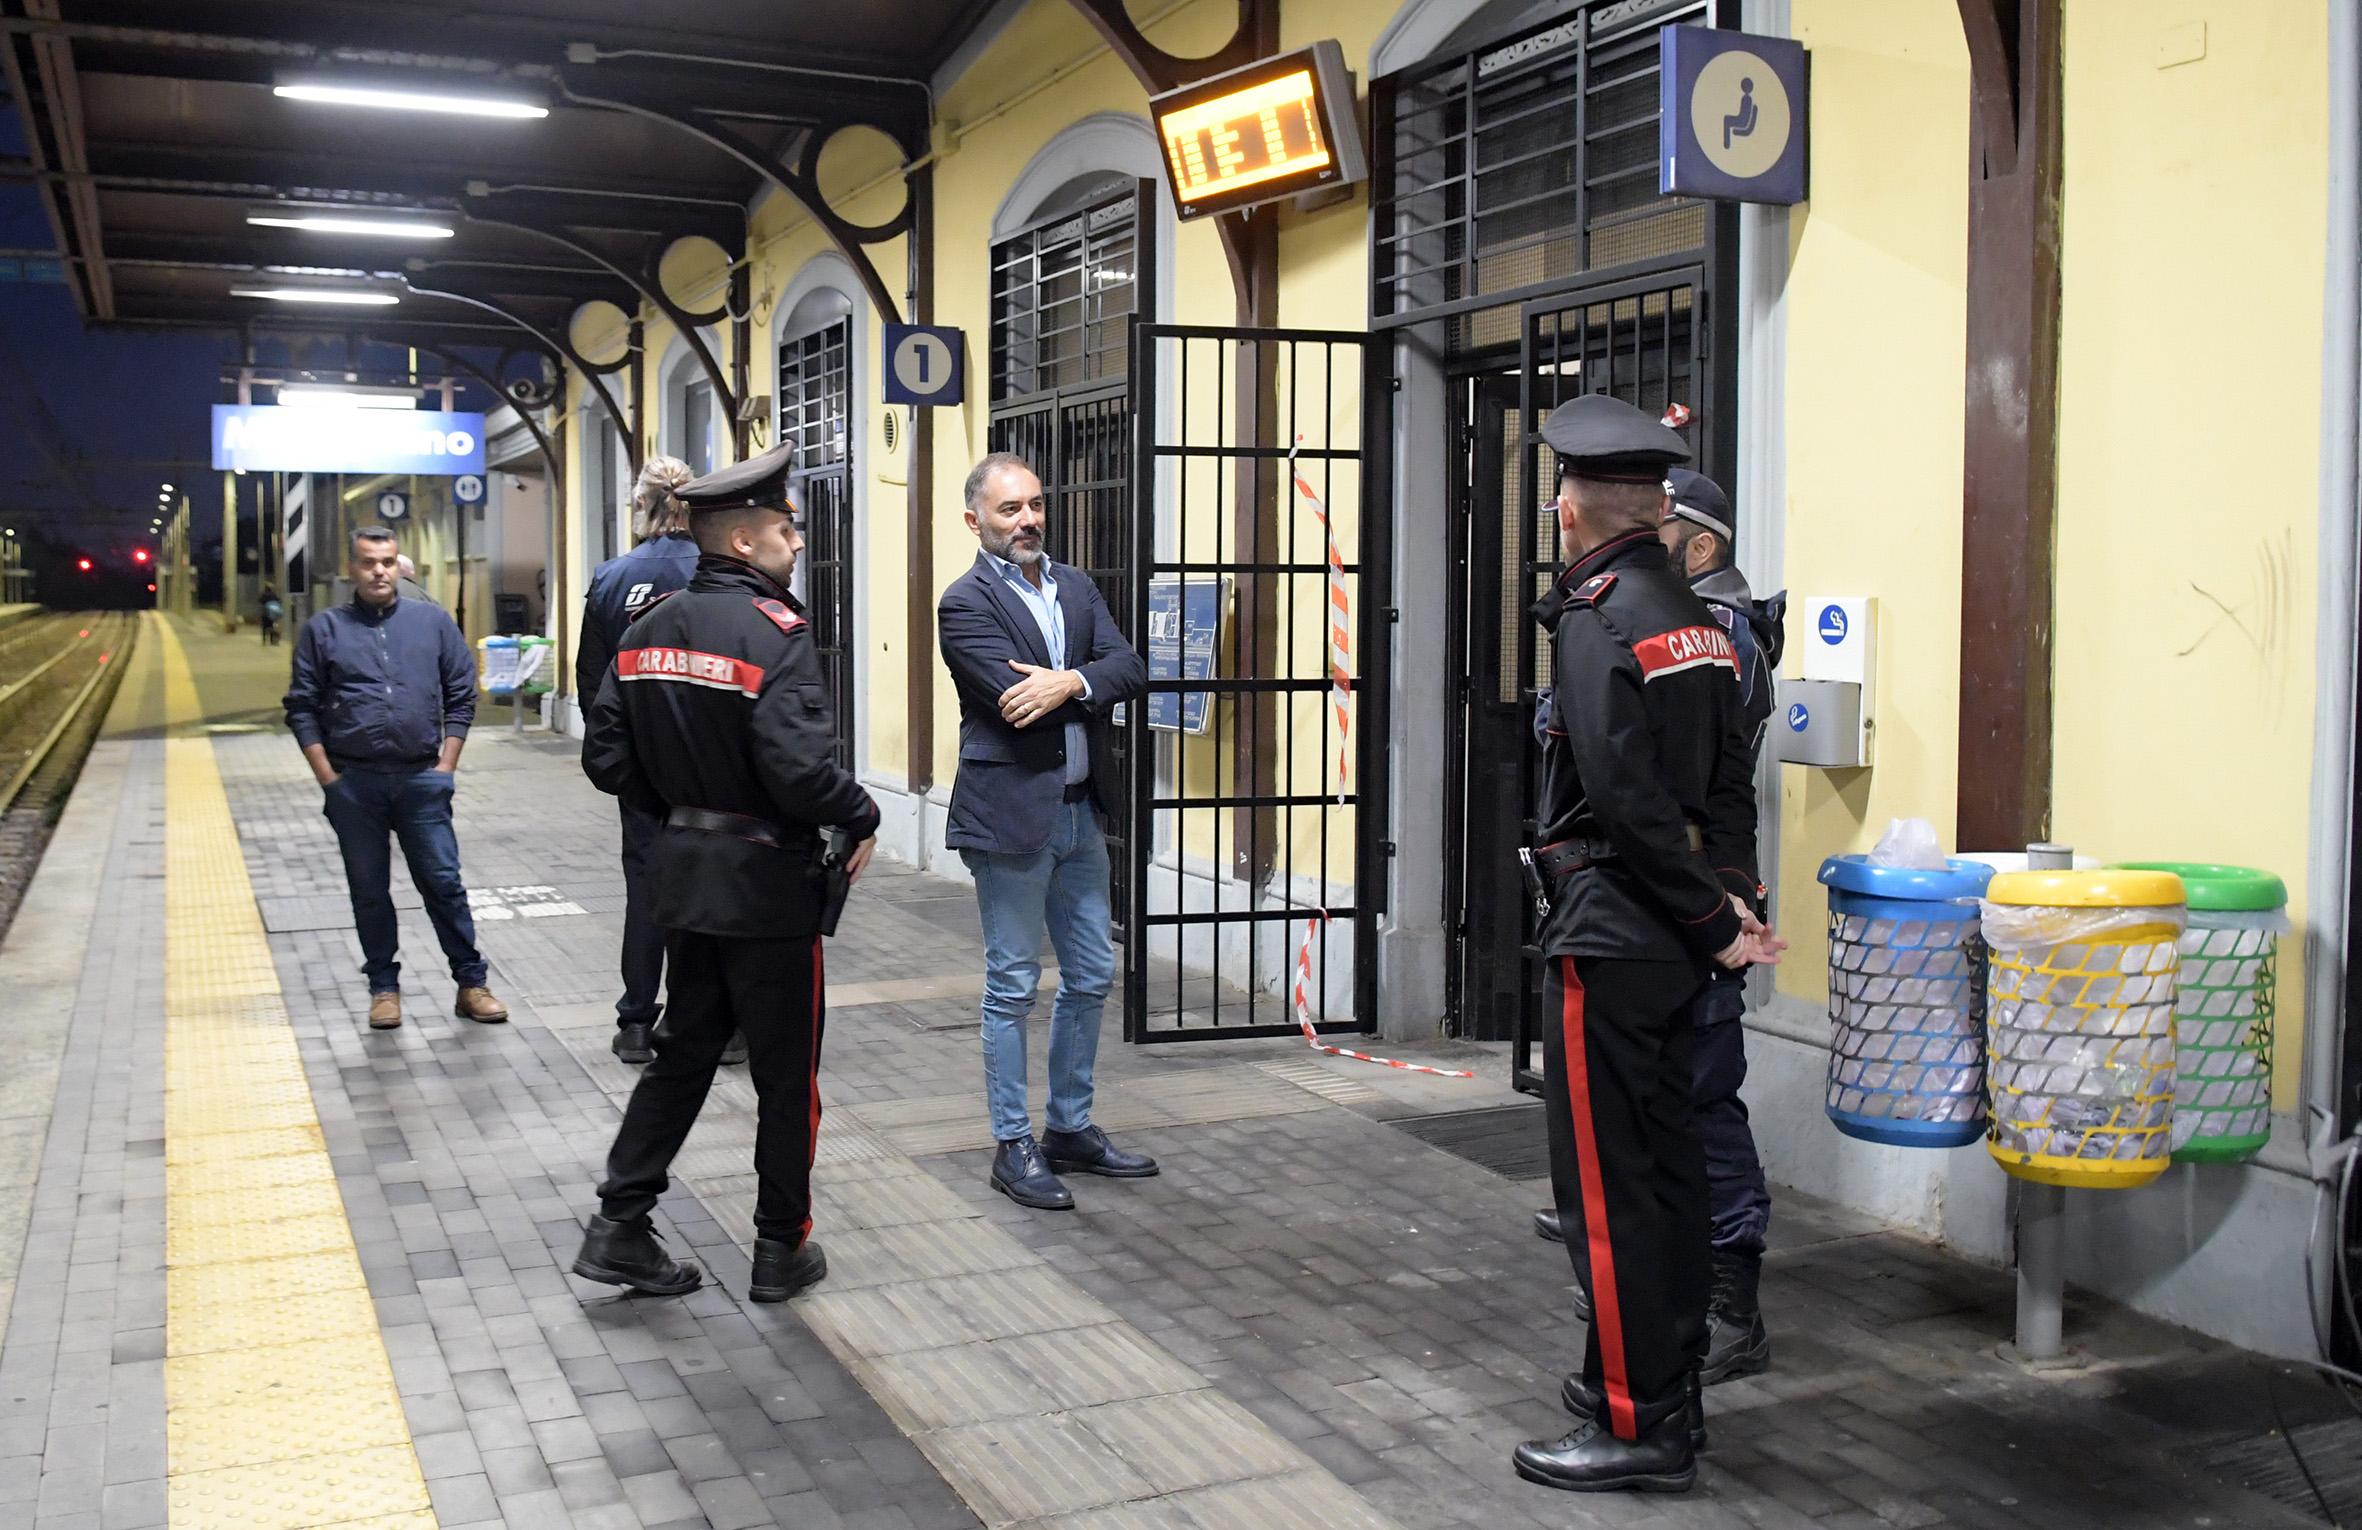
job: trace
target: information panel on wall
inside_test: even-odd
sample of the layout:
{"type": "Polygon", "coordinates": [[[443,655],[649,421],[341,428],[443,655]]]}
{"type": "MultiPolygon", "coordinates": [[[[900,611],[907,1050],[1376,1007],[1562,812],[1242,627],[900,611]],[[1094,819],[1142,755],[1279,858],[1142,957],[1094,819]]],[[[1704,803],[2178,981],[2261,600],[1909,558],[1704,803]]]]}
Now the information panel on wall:
{"type": "MultiPolygon", "coordinates": [[[[1150,580],[1146,662],[1151,680],[1211,679],[1214,675],[1217,640],[1230,597],[1230,578],[1191,578],[1161,577],[1150,580]]],[[[1212,695],[1207,692],[1157,692],[1147,696],[1147,720],[1149,728],[1203,735],[1207,731],[1212,695]]]]}
{"type": "Polygon", "coordinates": [[[212,411],[212,463],[216,470],[389,474],[440,476],[485,473],[484,417],[481,413],[278,405],[215,405],[212,411]]]}
{"type": "Polygon", "coordinates": [[[1367,175],[1351,80],[1339,45],[1332,40],[1260,61],[1154,98],[1150,106],[1167,162],[1168,180],[1180,218],[1190,219],[1360,181],[1367,175]]]}

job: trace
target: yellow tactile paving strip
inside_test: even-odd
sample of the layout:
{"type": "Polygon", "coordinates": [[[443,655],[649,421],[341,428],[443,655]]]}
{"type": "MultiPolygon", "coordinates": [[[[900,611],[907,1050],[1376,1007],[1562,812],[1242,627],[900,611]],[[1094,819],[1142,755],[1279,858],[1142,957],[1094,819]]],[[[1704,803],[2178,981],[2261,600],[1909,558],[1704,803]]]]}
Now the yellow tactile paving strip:
{"type": "Polygon", "coordinates": [[[197,693],[181,646],[168,624],[150,617],[148,634],[162,667],[166,732],[166,959],[167,1361],[168,1516],[175,1530],[309,1530],[309,1526],[431,1530],[435,1520],[325,1148],[209,739],[191,729],[200,719],[197,693]]]}

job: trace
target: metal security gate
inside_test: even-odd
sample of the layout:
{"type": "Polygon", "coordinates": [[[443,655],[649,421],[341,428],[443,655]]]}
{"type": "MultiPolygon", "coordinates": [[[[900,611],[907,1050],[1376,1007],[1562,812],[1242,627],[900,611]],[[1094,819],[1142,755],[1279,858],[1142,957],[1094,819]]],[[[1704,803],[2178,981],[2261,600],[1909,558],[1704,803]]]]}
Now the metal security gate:
{"type": "Polygon", "coordinates": [[[798,575],[834,712],[837,763],[852,771],[858,699],[853,656],[853,608],[854,590],[850,423],[850,322],[842,319],[806,335],[783,342],[778,359],[778,440],[796,446],[789,494],[804,513],[806,549],[798,565],[798,575]]]}
{"type": "MultiPolygon", "coordinates": [[[[1551,588],[1563,568],[1555,520],[1556,465],[1541,445],[1540,429],[1558,403],[1586,393],[1609,393],[1657,417],[1678,406],[1686,421],[1677,427],[1700,467],[1708,469],[1706,405],[1712,395],[1700,267],[1688,266],[1527,302],[1522,309],[1516,408],[1494,414],[1500,436],[1491,448],[1518,459],[1509,483],[1533,486],[1516,505],[1473,539],[1472,581],[1500,581],[1476,596],[1500,612],[1496,648],[1477,650],[1496,666],[1496,695],[1515,702],[1495,708],[1490,736],[1479,737],[1480,718],[1470,715],[1472,770],[1479,759],[1515,760],[1513,791],[1522,845],[1536,843],[1539,748],[1535,723],[1540,691],[1551,684],[1551,639],[1524,613],[1551,588]]],[[[1495,999],[1511,1010],[1515,1081],[1520,1088],[1539,1089],[1539,1060],[1536,1056],[1545,965],[1534,946],[1530,905],[1512,889],[1518,915],[1512,919],[1496,895],[1498,915],[1487,931],[1471,931],[1472,962],[1522,979],[1495,999]]],[[[1511,786],[1496,762],[1496,781],[1511,786]]]]}
{"type": "Polygon", "coordinates": [[[1150,665],[1149,696],[1125,714],[1131,798],[1124,897],[1126,1038],[1138,1043],[1293,1034],[1298,954],[1315,923],[1304,999],[1321,1031],[1371,1031],[1376,1019],[1376,932],[1387,883],[1387,675],[1393,597],[1386,343],[1364,333],[1142,324],[1134,333],[1132,383],[1137,453],[1129,487],[1134,514],[1127,625],[1150,665]],[[1331,613],[1341,612],[1348,651],[1336,666],[1331,613]]]}

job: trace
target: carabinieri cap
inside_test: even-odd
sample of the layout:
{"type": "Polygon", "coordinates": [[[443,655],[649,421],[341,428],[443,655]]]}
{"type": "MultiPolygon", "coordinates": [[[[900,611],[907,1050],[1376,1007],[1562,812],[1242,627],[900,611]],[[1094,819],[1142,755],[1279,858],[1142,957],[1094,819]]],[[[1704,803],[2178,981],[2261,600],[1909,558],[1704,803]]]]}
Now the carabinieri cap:
{"type": "Polygon", "coordinates": [[[1557,454],[1560,475],[1617,483],[1652,484],[1663,482],[1668,467],[1689,460],[1691,453],[1677,433],[1632,405],[1606,394],[1592,393],[1564,402],[1555,408],[1541,431],[1544,442],[1557,454]]]}
{"type": "Polygon", "coordinates": [[[1726,544],[1735,544],[1735,520],[1726,494],[1715,481],[1703,474],[1685,468],[1674,468],[1668,472],[1666,480],[1671,498],[1665,513],[1665,519],[1681,518],[1722,537],[1726,544]]]}
{"type": "Polygon", "coordinates": [[[755,507],[770,508],[793,513],[787,485],[794,458],[793,444],[784,442],[755,457],[692,480],[675,491],[678,501],[691,513],[755,507]]]}

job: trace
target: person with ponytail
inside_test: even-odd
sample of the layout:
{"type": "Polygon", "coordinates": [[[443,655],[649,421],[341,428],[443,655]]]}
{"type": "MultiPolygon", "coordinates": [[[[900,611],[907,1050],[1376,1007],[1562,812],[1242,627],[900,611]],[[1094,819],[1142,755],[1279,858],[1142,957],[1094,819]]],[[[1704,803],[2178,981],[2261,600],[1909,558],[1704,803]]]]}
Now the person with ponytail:
{"type": "MultiPolygon", "coordinates": [[[[641,468],[632,495],[631,522],[636,546],[595,569],[587,592],[576,662],[576,701],[586,716],[608,677],[621,638],[631,623],[661,600],[688,585],[699,558],[677,490],[696,476],[684,460],[656,455],[641,468]]],[[[626,906],[620,963],[623,991],[617,1002],[617,1032],[611,1050],[626,1063],[645,1064],[654,1059],[654,1030],[662,1012],[658,996],[664,965],[663,933],[650,920],[643,888],[645,861],[662,821],[619,799],[626,906]]],[[[743,1039],[734,1036],[722,1061],[737,1064],[747,1057],[743,1039]]]]}

